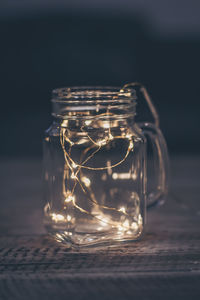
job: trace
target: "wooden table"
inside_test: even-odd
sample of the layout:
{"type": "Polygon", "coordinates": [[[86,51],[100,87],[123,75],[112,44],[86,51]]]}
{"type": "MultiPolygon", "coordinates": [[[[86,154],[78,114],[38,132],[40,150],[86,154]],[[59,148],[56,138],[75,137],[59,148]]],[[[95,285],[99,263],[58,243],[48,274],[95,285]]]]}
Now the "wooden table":
{"type": "Polygon", "coordinates": [[[41,178],[41,162],[35,159],[1,160],[0,219],[0,299],[25,299],[29,300],[36,299],[166,299],[200,299],[200,186],[199,181],[200,157],[173,157],[172,162],[172,169],[171,192],[165,205],[156,209],[149,211],[147,228],[143,239],[122,247],[95,251],[72,251],[55,242],[48,238],[42,224],[42,208],[44,204],[42,199],[41,178]]]}

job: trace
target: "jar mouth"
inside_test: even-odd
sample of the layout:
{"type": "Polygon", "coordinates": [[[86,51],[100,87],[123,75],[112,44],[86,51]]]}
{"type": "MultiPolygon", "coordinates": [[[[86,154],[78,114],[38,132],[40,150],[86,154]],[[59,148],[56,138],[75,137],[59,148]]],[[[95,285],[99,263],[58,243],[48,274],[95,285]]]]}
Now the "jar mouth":
{"type": "Polygon", "coordinates": [[[52,97],[51,101],[53,105],[53,110],[52,115],[59,118],[72,118],[95,117],[93,116],[100,117],[103,115],[105,117],[109,117],[117,115],[119,117],[125,117],[125,115],[133,115],[135,112],[136,99],[137,99],[135,90],[131,88],[127,88],[124,90],[119,87],[86,86],[78,87],[67,87],[54,89],[52,92],[52,97]]]}

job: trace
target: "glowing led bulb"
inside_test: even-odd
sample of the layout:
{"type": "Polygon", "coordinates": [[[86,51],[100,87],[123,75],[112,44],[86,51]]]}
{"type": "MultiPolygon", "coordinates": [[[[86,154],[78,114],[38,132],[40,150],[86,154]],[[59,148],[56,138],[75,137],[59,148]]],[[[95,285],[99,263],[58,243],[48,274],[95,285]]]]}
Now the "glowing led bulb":
{"type": "Polygon", "coordinates": [[[123,223],[123,227],[126,229],[129,228],[129,221],[127,220],[126,219],[123,223]]]}
{"type": "Polygon", "coordinates": [[[60,214],[58,214],[52,213],[52,220],[56,222],[60,222],[64,221],[64,216],[60,214]]]}
{"type": "Polygon", "coordinates": [[[66,215],[68,216],[66,218],[68,222],[70,222],[72,218],[70,215],[66,215]]]}
{"type": "Polygon", "coordinates": [[[71,194],[70,194],[65,198],[64,202],[67,203],[73,202],[74,204],[75,200],[75,196],[74,196],[71,194]]]}
{"type": "Polygon", "coordinates": [[[90,125],[92,122],[91,120],[86,120],[85,123],[86,126],[90,125]]]}
{"type": "Polygon", "coordinates": [[[138,228],[138,224],[135,222],[134,221],[131,225],[131,227],[133,230],[137,230],[138,228]]]}
{"type": "Polygon", "coordinates": [[[92,184],[91,183],[90,179],[84,176],[84,177],[81,178],[81,181],[86,185],[84,186],[88,187],[92,184]]]}
{"type": "Polygon", "coordinates": [[[106,140],[104,139],[99,141],[96,143],[99,147],[106,145],[106,140]]]}
{"type": "Polygon", "coordinates": [[[112,176],[112,177],[114,180],[118,179],[118,174],[117,173],[113,173],[112,176]]]}
{"type": "Polygon", "coordinates": [[[123,207],[120,207],[119,211],[120,211],[124,213],[126,213],[125,207],[121,206],[123,207]]]}
{"type": "Polygon", "coordinates": [[[130,140],[132,140],[132,136],[129,132],[129,134],[126,134],[125,137],[130,140]]]}
{"type": "Polygon", "coordinates": [[[74,169],[77,168],[77,164],[73,162],[72,165],[72,166],[74,169]]]}
{"type": "Polygon", "coordinates": [[[77,177],[73,172],[71,175],[72,180],[73,179],[77,179],[77,177]]]}

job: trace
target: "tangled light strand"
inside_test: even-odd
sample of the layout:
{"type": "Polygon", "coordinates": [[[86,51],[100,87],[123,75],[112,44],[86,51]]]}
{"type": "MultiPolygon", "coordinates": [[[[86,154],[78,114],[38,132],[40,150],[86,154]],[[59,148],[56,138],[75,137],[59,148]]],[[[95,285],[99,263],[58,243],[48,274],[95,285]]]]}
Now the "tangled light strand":
{"type": "MultiPolygon", "coordinates": [[[[128,219],[125,220],[124,215],[131,217],[134,217],[130,214],[128,214],[125,207],[117,208],[110,207],[99,204],[92,189],[90,179],[83,175],[83,171],[86,170],[97,171],[108,170],[108,174],[112,173],[110,169],[118,166],[126,160],[129,154],[134,148],[132,133],[125,132],[123,136],[113,136],[111,132],[111,126],[109,126],[110,118],[109,121],[104,128],[108,129],[108,135],[100,141],[96,141],[88,134],[87,129],[84,131],[84,126],[80,127],[80,130],[85,133],[85,137],[91,142],[91,146],[85,149],[81,154],[80,161],[76,162],[72,158],[71,152],[74,145],[82,144],[82,142],[77,143],[70,140],[71,137],[69,129],[64,126],[64,121],[61,125],[60,132],[60,141],[65,161],[63,173],[63,184],[64,208],[65,210],[70,203],[80,211],[93,217],[100,221],[115,227],[121,228],[125,227],[126,229],[130,227],[128,219]],[[101,149],[115,139],[127,139],[129,142],[126,153],[122,159],[115,164],[111,165],[110,161],[107,161],[107,166],[99,167],[92,167],[87,164],[101,149]],[[78,184],[86,196],[94,205],[91,212],[88,211],[79,206],[76,202],[75,191],[78,184]],[[110,221],[113,223],[108,223],[109,217],[100,210],[99,207],[108,210],[113,210],[122,213],[122,217],[120,222],[110,221]],[[71,185],[70,178],[74,180],[72,187],[71,185]],[[90,150],[91,152],[88,157],[86,157],[90,150]],[[69,144],[66,146],[66,142],[69,144]]],[[[126,96],[131,97],[135,91],[136,86],[144,98],[154,119],[155,124],[159,126],[159,120],[158,115],[147,91],[143,85],[139,83],[131,83],[123,86],[116,95],[112,97],[112,100],[120,100],[120,96],[126,96]]],[[[73,219],[70,215],[51,213],[51,217],[54,222],[69,222],[73,219]]],[[[109,106],[108,104],[106,113],[102,114],[98,114],[98,117],[107,116],[115,116],[115,114],[109,112],[109,106]]],[[[67,91],[66,99],[73,97],[70,87],[67,91]]],[[[95,119],[90,117],[91,118],[85,121],[86,126],[90,125],[95,119]]],[[[141,225],[142,223],[142,218],[139,213],[137,222],[141,225]]],[[[96,112],[99,112],[100,106],[98,100],[96,103],[96,112]]],[[[113,173],[112,178],[115,179],[120,178],[117,173],[113,173]]],[[[134,178],[134,173],[132,177],[125,177],[128,178],[134,178]]],[[[121,176],[123,179],[122,175],[126,175],[122,173],[121,176]]]]}
{"type": "MultiPolygon", "coordinates": [[[[77,184],[79,184],[84,194],[88,195],[89,200],[93,203],[99,207],[110,210],[114,210],[123,214],[129,216],[129,215],[124,208],[116,209],[116,208],[104,206],[99,204],[91,187],[87,182],[88,181],[84,182],[83,169],[94,171],[98,171],[105,170],[117,167],[125,161],[129,154],[134,148],[133,138],[131,134],[127,134],[122,136],[117,136],[113,137],[110,126],[108,126],[108,137],[98,141],[94,141],[90,135],[85,131],[83,130],[83,126],[80,128],[82,132],[84,132],[92,144],[91,146],[84,150],[81,156],[80,162],[78,163],[73,160],[71,156],[71,152],[72,148],[76,143],[72,142],[67,135],[68,130],[61,125],[60,132],[60,142],[64,155],[65,163],[63,177],[63,194],[65,198],[64,202],[65,204],[71,202],[78,209],[82,212],[90,215],[96,218],[101,221],[104,221],[95,215],[77,205],[76,200],[74,194],[77,184]],[[100,151],[102,147],[106,146],[115,139],[129,139],[129,144],[127,150],[123,158],[118,162],[112,165],[100,167],[92,167],[85,164],[100,151]],[[69,178],[69,171],[71,171],[71,178],[75,180],[73,187],[71,190],[66,191],[65,180],[69,178]],[[83,158],[91,149],[95,149],[84,161],[83,158]],[[69,148],[67,152],[65,145],[65,141],[69,142],[69,148]],[[78,177],[80,174],[80,179],[78,177]]],[[[135,84],[131,84],[129,85],[125,85],[121,90],[120,88],[119,94],[124,92],[127,88],[135,86],[135,84]]],[[[106,113],[98,115],[101,116],[113,116],[108,107],[106,113]]],[[[119,97],[117,96],[112,98],[115,99],[119,97]]],[[[87,125],[88,120],[84,122],[87,125]]],[[[95,119],[91,119],[90,122],[91,122],[95,119]]],[[[105,223],[109,224],[108,222],[105,223]]]]}
{"type": "MultiPolygon", "coordinates": [[[[90,186],[87,186],[84,181],[84,188],[81,182],[82,181],[78,178],[78,174],[82,172],[82,168],[94,171],[99,170],[104,170],[115,167],[119,165],[125,161],[128,156],[130,152],[134,147],[131,135],[113,137],[110,132],[109,133],[112,137],[107,139],[106,144],[104,142],[100,143],[96,143],[88,134],[86,134],[88,138],[93,144],[93,145],[84,150],[83,156],[90,150],[97,147],[97,149],[90,154],[81,164],[74,161],[70,155],[71,147],[75,144],[67,137],[66,139],[66,129],[61,126],[60,133],[60,140],[66,164],[68,166],[67,170],[71,170],[72,173],[71,178],[75,179],[75,182],[71,192],[66,192],[65,187],[65,171],[64,169],[63,184],[63,193],[65,197],[65,203],[72,202],[74,206],[82,212],[91,215],[101,221],[104,221],[86,210],[82,208],[76,203],[74,193],[76,185],[79,184],[82,190],[85,194],[89,194],[89,200],[94,203],[98,206],[105,209],[114,210],[122,213],[128,215],[124,210],[101,205],[98,203],[92,190],[90,186]],[[112,139],[129,139],[129,144],[125,156],[118,162],[114,164],[109,166],[99,167],[90,167],[85,165],[96,153],[100,151],[101,148],[109,143],[112,139]],[[69,152],[65,149],[65,139],[70,145],[69,152]],[[78,168],[76,172],[74,174],[74,169],[78,168]]],[[[85,176],[81,176],[82,179],[85,176]]],[[[113,225],[113,223],[109,225],[113,225]]],[[[105,223],[109,224],[108,222],[105,223]]],[[[69,177],[69,173],[68,174],[69,177]]]]}

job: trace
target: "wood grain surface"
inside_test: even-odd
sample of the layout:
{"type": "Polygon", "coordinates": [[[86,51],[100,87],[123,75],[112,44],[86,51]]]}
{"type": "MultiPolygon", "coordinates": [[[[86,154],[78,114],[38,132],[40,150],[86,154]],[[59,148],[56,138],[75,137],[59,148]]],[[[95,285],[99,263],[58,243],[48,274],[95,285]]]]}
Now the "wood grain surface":
{"type": "Polygon", "coordinates": [[[35,159],[11,160],[6,159],[1,161],[0,176],[1,183],[0,198],[0,299],[96,299],[200,299],[200,186],[199,181],[200,157],[173,157],[171,165],[171,188],[168,200],[163,206],[149,211],[144,237],[139,241],[118,247],[102,249],[97,251],[91,250],[71,250],[52,240],[47,236],[42,223],[42,209],[44,205],[42,198],[41,173],[41,162],[35,159]]]}

